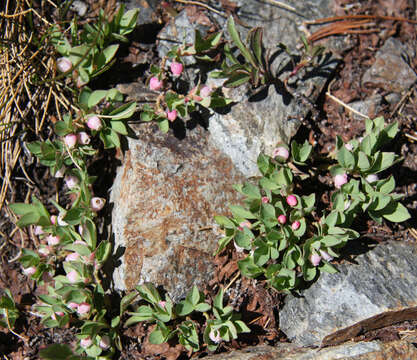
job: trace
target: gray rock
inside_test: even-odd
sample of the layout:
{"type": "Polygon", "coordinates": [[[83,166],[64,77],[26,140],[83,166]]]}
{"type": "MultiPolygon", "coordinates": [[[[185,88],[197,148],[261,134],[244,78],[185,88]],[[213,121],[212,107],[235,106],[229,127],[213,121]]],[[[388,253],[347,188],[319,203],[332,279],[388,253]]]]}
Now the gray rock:
{"type": "Polygon", "coordinates": [[[384,96],[384,99],[391,105],[395,105],[399,103],[401,99],[401,95],[397,93],[391,93],[384,96]]]}
{"type": "Polygon", "coordinates": [[[136,128],[139,139],[129,139],[129,149],[125,153],[123,164],[119,169],[112,189],[111,200],[114,204],[112,225],[115,239],[115,252],[125,249],[121,264],[114,272],[114,287],[119,290],[130,289],[143,282],[147,281],[163,286],[174,300],[178,300],[195,285],[202,287],[212,278],[213,270],[212,255],[217,246],[217,240],[223,236],[214,221],[214,215],[227,213],[227,204],[238,202],[237,194],[231,186],[244,180],[229,159],[208,142],[208,133],[200,127],[188,132],[184,139],[180,140],[171,133],[165,134],[161,133],[155,124],[146,124],[136,128]]]}
{"type": "MultiPolygon", "coordinates": [[[[159,57],[163,58],[174,45],[180,45],[185,42],[187,44],[194,43],[194,36],[195,30],[198,30],[203,36],[207,34],[209,27],[199,24],[195,24],[191,23],[186,11],[182,10],[174,19],[167,23],[165,27],[160,31],[158,38],[161,39],[158,43],[158,48],[157,48],[159,57]]],[[[194,63],[193,57],[188,57],[190,62],[194,63]]]]}
{"type": "Polygon", "coordinates": [[[154,17],[155,11],[158,4],[158,0],[124,0],[125,4],[126,10],[129,10],[139,8],[139,14],[137,20],[137,25],[142,25],[149,24],[153,23],[156,19],[154,17]]]}
{"type": "Polygon", "coordinates": [[[84,17],[87,11],[87,5],[85,2],[77,0],[73,1],[70,7],[70,9],[78,14],[78,16],[83,17],[84,17]]]}
{"type": "Polygon", "coordinates": [[[366,253],[358,256],[353,264],[342,264],[338,266],[339,274],[322,274],[317,282],[308,289],[302,292],[302,297],[288,296],[280,315],[280,329],[296,344],[302,346],[314,346],[336,344],[357,336],[360,332],[380,328],[401,321],[417,319],[417,250],[415,245],[402,242],[391,242],[378,246],[366,253]]]}
{"type": "Polygon", "coordinates": [[[370,342],[348,343],[342,345],[318,350],[317,349],[297,348],[294,344],[280,343],[275,347],[264,345],[249,347],[242,350],[205,357],[208,360],[257,360],[261,359],[276,360],[334,360],[338,359],[349,360],[378,360],[385,359],[408,360],[417,358],[417,350],[412,343],[405,341],[397,341],[384,344],[378,341],[370,342]]]}
{"type": "Polygon", "coordinates": [[[374,86],[379,86],[388,91],[399,92],[409,89],[410,86],[416,82],[417,76],[413,70],[409,65],[408,59],[415,57],[415,50],[410,49],[403,44],[397,39],[393,38],[389,38],[385,43],[381,49],[377,52],[375,61],[371,68],[366,71],[362,79],[362,84],[374,86]]]}
{"type": "MultiPolygon", "coordinates": [[[[381,109],[382,101],[383,100],[382,96],[377,94],[369,98],[362,101],[357,101],[347,104],[351,107],[362,114],[372,119],[375,118],[378,113],[381,109]]],[[[354,113],[352,113],[354,119],[357,120],[363,120],[363,117],[358,115],[354,113]]]]}

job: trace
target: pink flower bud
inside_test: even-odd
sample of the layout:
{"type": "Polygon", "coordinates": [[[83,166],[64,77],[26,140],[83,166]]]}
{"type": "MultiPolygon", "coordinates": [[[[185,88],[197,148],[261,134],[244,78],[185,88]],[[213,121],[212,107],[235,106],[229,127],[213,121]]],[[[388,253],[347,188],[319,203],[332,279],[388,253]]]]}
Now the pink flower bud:
{"type": "Polygon", "coordinates": [[[34,230],[34,234],[38,236],[43,234],[44,232],[41,226],[36,226],[34,230]]]}
{"type": "Polygon", "coordinates": [[[49,246],[54,246],[59,244],[60,240],[59,236],[54,236],[50,235],[46,238],[47,240],[47,242],[49,246]]]}
{"type": "Polygon", "coordinates": [[[261,200],[262,202],[263,203],[269,203],[269,198],[265,196],[264,197],[263,196],[261,200]]]}
{"type": "Polygon", "coordinates": [[[46,257],[47,256],[49,255],[51,251],[49,247],[41,247],[38,251],[39,254],[46,257]]]}
{"type": "Polygon", "coordinates": [[[280,224],[284,225],[286,222],[287,221],[287,217],[284,215],[279,215],[277,219],[280,224]]]}
{"type": "Polygon", "coordinates": [[[177,112],[175,109],[171,111],[166,111],[166,117],[167,117],[169,121],[174,122],[177,117],[177,112]]]}
{"type": "Polygon", "coordinates": [[[67,148],[72,148],[76,145],[77,141],[77,136],[74,134],[69,134],[64,137],[64,143],[69,147],[67,148]]]}
{"type": "Polygon", "coordinates": [[[80,255],[78,253],[74,252],[69,254],[65,257],[65,261],[76,261],[78,260],[80,255]]]}
{"type": "Polygon", "coordinates": [[[27,276],[30,276],[36,273],[37,270],[36,267],[33,266],[23,269],[23,273],[27,276]]]}
{"type": "Polygon", "coordinates": [[[321,258],[318,254],[314,253],[310,255],[310,262],[311,262],[313,266],[318,266],[321,260],[321,258]]]}
{"type": "Polygon", "coordinates": [[[101,129],[102,127],[102,123],[99,117],[94,115],[94,116],[89,117],[87,121],[87,126],[89,129],[97,131],[101,129]]]}
{"type": "Polygon", "coordinates": [[[294,221],[291,226],[292,230],[296,231],[297,230],[299,229],[301,224],[300,221],[294,221]]]}
{"type": "Polygon", "coordinates": [[[325,251],[324,250],[320,250],[320,254],[323,259],[327,261],[329,261],[333,260],[333,257],[325,251]]]}
{"type": "Polygon", "coordinates": [[[87,145],[89,144],[91,140],[89,135],[85,132],[81,132],[79,133],[78,134],[78,142],[82,145],[87,145]]]}
{"type": "Polygon", "coordinates": [[[349,143],[347,143],[343,146],[349,151],[352,151],[353,150],[353,146],[349,143]]]}
{"type": "Polygon", "coordinates": [[[69,282],[71,283],[75,283],[79,280],[79,276],[77,272],[74,270],[73,270],[69,272],[66,276],[69,282]]]}
{"type": "Polygon", "coordinates": [[[74,302],[70,302],[66,305],[71,309],[74,310],[78,309],[79,304],[74,302]]]}
{"type": "Polygon", "coordinates": [[[59,170],[55,172],[54,177],[57,178],[61,178],[65,175],[66,167],[63,165],[59,170]]]}
{"type": "Polygon", "coordinates": [[[216,330],[212,329],[209,334],[209,337],[212,342],[217,344],[221,342],[222,338],[221,338],[219,330],[216,330]]]}
{"type": "Polygon", "coordinates": [[[75,187],[79,184],[79,180],[76,176],[70,175],[68,177],[67,175],[64,179],[66,185],[69,189],[73,189],[75,187]]]}
{"type": "Polygon", "coordinates": [[[162,301],[162,300],[158,302],[158,304],[161,308],[165,309],[166,303],[166,301],[162,301]]]}
{"type": "Polygon", "coordinates": [[[171,63],[170,67],[171,71],[174,76],[180,76],[183,70],[183,64],[178,62],[175,62],[175,61],[171,63]]]}
{"type": "Polygon", "coordinates": [[[371,174],[366,177],[366,181],[369,183],[371,183],[375,182],[379,180],[378,175],[374,174],[371,174]]]}
{"type": "Polygon", "coordinates": [[[54,313],[59,316],[64,316],[65,314],[65,313],[61,311],[58,311],[54,313]]]}
{"type": "Polygon", "coordinates": [[[105,203],[105,199],[97,197],[93,197],[91,200],[90,204],[91,208],[94,212],[98,212],[99,211],[104,207],[105,203]]]}
{"type": "Polygon", "coordinates": [[[286,201],[289,206],[293,207],[297,205],[298,204],[298,200],[297,200],[296,196],[292,195],[288,195],[290,196],[287,196],[286,201]]]}
{"type": "Polygon", "coordinates": [[[239,224],[242,229],[245,227],[247,227],[249,230],[251,227],[251,223],[248,221],[244,221],[239,224]]]}
{"type": "Polygon", "coordinates": [[[281,146],[276,148],[275,148],[273,152],[273,156],[274,158],[278,157],[284,160],[287,160],[289,156],[289,152],[285,147],[281,146]]]}
{"type": "Polygon", "coordinates": [[[50,219],[50,220],[52,224],[52,225],[56,225],[57,221],[57,217],[58,216],[52,215],[50,219]]]}
{"type": "Polygon", "coordinates": [[[201,97],[205,98],[211,95],[211,94],[213,90],[208,86],[204,86],[200,89],[200,93],[201,97]]]}
{"type": "Polygon", "coordinates": [[[87,348],[91,346],[92,344],[92,339],[89,337],[85,338],[80,340],[80,346],[84,348],[87,348]]]}
{"type": "Polygon", "coordinates": [[[160,80],[156,77],[152,77],[150,80],[149,85],[150,89],[154,91],[158,91],[162,89],[163,85],[163,84],[162,80],[160,80]]]}
{"type": "Polygon", "coordinates": [[[111,345],[111,341],[108,335],[103,335],[100,340],[99,345],[100,348],[104,350],[105,350],[109,349],[111,345]]]}
{"type": "Polygon", "coordinates": [[[90,313],[91,305],[85,302],[84,302],[80,304],[79,303],[77,310],[78,314],[82,315],[90,313]]]}
{"type": "Polygon", "coordinates": [[[345,184],[348,182],[348,177],[346,173],[341,174],[335,175],[334,179],[334,183],[336,188],[339,189],[345,184]]]}
{"type": "Polygon", "coordinates": [[[72,62],[66,57],[62,57],[58,59],[57,60],[57,68],[59,71],[64,73],[70,71],[72,67],[72,62]]]}

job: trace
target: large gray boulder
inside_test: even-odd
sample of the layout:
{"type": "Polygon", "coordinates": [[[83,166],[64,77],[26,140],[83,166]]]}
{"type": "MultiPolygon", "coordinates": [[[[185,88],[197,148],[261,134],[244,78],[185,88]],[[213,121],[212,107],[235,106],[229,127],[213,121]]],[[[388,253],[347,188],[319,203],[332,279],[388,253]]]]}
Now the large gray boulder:
{"type": "Polygon", "coordinates": [[[195,285],[202,287],[213,275],[212,255],[221,236],[214,221],[214,215],[227,212],[227,204],[239,201],[237,194],[232,188],[232,184],[241,182],[243,178],[228,158],[208,142],[208,132],[199,128],[189,132],[185,139],[181,140],[175,137],[173,133],[162,134],[154,123],[134,128],[137,132],[138,138],[128,140],[129,149],[124,154],[123,164],[118,170],[111,194],[111,200],[114,204],[112,223],[115,241],[115,252],[124,252],[120,266],[116,268],[114,275],[115,288],[120,290],[131,289],[141,283],[148,281],[164,287],[174,300],[178,300],[195,285]]]}
{"type": "Polygon", "coordinates": [[[318,280],[308,289],[302,292],[302,297],[288,296],[280,315],[280,329],[296,344],[302,346],[320,346],[340,343],[356,336],[363,331],[381,328],[401,321],[417,319],[417,246],[402,242],[390,242],[378,246],[366,253],[355,258],[354,263],[344,264],[336,266],[339,272],[335,274],[322,274],[318,280]]]}
{"type": "Polygon", "coordinates": [[[409,360],[417,358],[417,350],[412,343],[405,341],[397,341],[384,344],[378,341],[370,342],[348,343],[342,345],[321,349],[298,348],[293,344],[281,343],[274,347],[265,345],[254,346],[224,354],[212,355],[205,358],[207,360],[258,360],[262,359],[269,360],[334,360],[338,359],[349,360],[380,360],[384,359],[409,360]]]}

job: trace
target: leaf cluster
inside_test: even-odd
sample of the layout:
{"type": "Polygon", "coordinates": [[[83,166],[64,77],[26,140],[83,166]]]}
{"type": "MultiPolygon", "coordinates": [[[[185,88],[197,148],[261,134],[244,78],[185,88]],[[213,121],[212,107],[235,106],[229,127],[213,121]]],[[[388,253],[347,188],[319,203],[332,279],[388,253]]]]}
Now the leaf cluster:
{"type": "Polygon", "coordinates": [[[211,77],[222,78],[227,78],[223,85],[224,87],[236,87],[248,82],[254,87],[266,84],[271,78],[268,61],[265,56],[265,52],[262,43],[263,29],[259,27],[250,30],[247,37],[246,44],[244,44],[236,28],[234,20],[230,15],[227,24],[228,31],[232,40],[239,53],[234,52],[232,48],[227,43],[224,47],[224,52],[225,58],[221,65],[221,70],[216,72],[211,73],[211,77]]]}
{"type": "Polygon", "coordinates": [[[15,324],[15,323],[19,316],[19,311],[16,306],[15,302],[11,293],[9,289],[6,288],[3,295],[0,299],[0,326],[12,330],[15,324]]]}
{"type": "Polygon", "coordinates": [[[394,139],[398,132],[398,126],[396,122],[386,125],[383,117],[365,120],[365,134],[360,140],[354,139],[345,145],[339,135],[336,141],[337,155],[337,164],[330,169],[333,176],[342,173],[352,176],[351,180],[343,186],[340,192],[334,194],[332,199],[334,208],[333,213],[338,212],[341,222],[351,223],[353,214],[362,211],[367,213],[372,219],[381,224],[384,218],[392,222],[401,222],[407,220],[410,216],[407,209],[397,201],[402,197],[393,193],[395,189],[395,179],[391,176],[385,179],[378,179],[375,175],[381,173],[400,161],[400,157],[392,152],[386,152],[381,150],[384,146],[394,139]],[[350,202],[348,209],[344,209],[344,202],[350,202]],[[347,219],[342,218],[341,212],[347,213],[347,219]],[[376,181],[370,181],[375,177],[376,181]]]}
{"type": "Polygon", "coordinates": [[[224,307],[223,300],[224,293],[222,288],[213,300],[213,306],[206,302],[203,293],[194,286],[188,294],[185,299],[174,305],[169,296],[166,296],[164,301],[152,283],[147,283],[137,287],[136,290],[147,304],[138,306],[135,312],[130,312],[131,317],[126,321],[125,325],[127,326],[144,321],[151,322],[157,325],[149,337],[149,341],[154,344],[159,344],[166,342],[174,336],[177,336],[178,342],[188,350],[193,352],[200,350],[200,342],[197,329],[199,328],[198,324],[191,317],[196,313],[203,313],[207,320],[203,336],[204,341],[207,345],[209,350],[213,351],[218,347],[218,343],[213,341],[210,336],[210,332],[214,331],[218,331],[222,340],[229,341],[232,339],[236,339],[238,334],[242,332],[250,332],[249,328],[240,320],[238,315],[234,313],[232,307],[228,306],[224,307]],[[212,312],[214,318],[209,317],[208,312],[212,312]]]}
{"type": "Polygon", "coordinates": [[[77,21],[74,17],[70,27],[71,41],[67,39],[64,33],[57,25],[53,25],[51,30],[50,40],[60,54],[69,58],[77,72],[83,84],[87,84],[91,79],[101,74],[110,68],[115,61],[114,57],[118,49],[119,45],[110,43],[117,41],[128,42],[126,35],[133,31],[136,25],[136,21],[138,16],[138,9],[124,11],[124,5],[121,5],[116,15],[109,22],[102,9],[100,11],[97,23],[93,24],[86,23],[80,31],[78,28],[77,21]]]}
{"type": "MultiPolygon", "coordinates": [[[[137,106],[136,102],[132,102],[119,105],[120,102],[123,102],[123,96],[117,89],[103,90],[96,90],[92,91],[89,87],[83,87],[78,98],[78,103],[83,115],[84,120],[95,115],[99,117],[102,122],[102,127],[98,132],[99,137],[103,143],[105,149],[120,147],[120,135],[127,135],[130,131],[126,120],[132,117],[136,110],[137,106]],[[104,106],[99,106],[104,104],[104,106]]],[[[97,131],[93,131],[93,133],[97,133],[97,131]]]]}

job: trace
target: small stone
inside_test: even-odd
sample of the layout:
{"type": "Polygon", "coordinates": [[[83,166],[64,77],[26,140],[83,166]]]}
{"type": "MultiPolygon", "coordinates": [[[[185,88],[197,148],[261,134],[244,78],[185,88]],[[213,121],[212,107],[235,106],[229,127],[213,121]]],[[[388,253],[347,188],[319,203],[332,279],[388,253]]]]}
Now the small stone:
{"type": "MultiPolygon", "coordinates": [[[[376,117],[382,108],[382,95],[376,95],[361,101],[357,101],[347,104],[351,107],[360,113],[372,119],[376,117]]],[[[363,117],[359,115],[352,112],[352,115],[355,120],[362,121],[363,117]]]]}
{"type": "Polygon", "coordinates": [[[86,15],[87,10],[87,6],[83,1],[75,0],[74,0],[71,5],[70,9],[78,14],[78,16],[83,17],[86,15]]]}
{"type": "Polygon", "coordinates": [[[362,84],[366,85],[379,86],[385,90],[400,93],[406,90],[416,82],[417,76],[405,59],[415,57],[415,50],[409,49],[399,40],[395,38],[389,38],[375,56],[375,61],[371,68],[366,71],[362,79],[362,84]]]}

